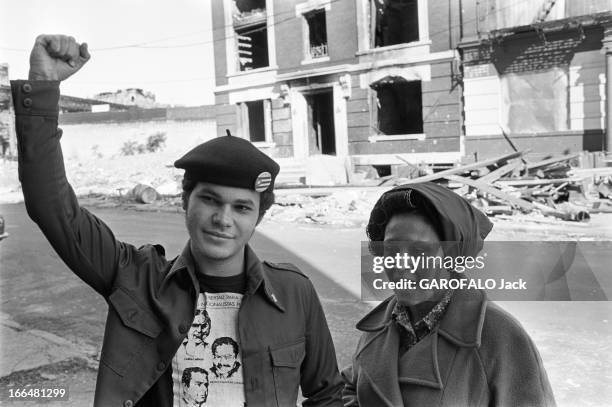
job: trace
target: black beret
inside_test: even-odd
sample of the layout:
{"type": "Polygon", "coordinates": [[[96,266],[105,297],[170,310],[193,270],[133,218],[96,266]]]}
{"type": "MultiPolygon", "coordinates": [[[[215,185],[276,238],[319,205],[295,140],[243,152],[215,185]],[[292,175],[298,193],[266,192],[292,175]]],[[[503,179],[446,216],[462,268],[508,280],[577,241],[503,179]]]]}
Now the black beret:
{"type": "Polygon", "coordinates": [[[174,163],[175,168],[185,169],[185,177],[194,181],[208,182],[220,185],[249,189],[259,192],[273,189],[275,179],[280,169],[278,164],[248,141],[238,137],[228,135],[222,137],[218,137],[201,144],[194,148],[174,163]]]}

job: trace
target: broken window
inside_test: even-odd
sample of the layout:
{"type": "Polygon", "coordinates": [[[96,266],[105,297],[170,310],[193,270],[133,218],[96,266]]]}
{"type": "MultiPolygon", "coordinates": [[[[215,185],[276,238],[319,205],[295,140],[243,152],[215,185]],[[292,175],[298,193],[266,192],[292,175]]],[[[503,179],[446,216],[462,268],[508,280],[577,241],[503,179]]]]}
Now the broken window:
{"type": "Polygon", "coordinates": [[[328,56],[327,34],[326,29],[326,18],[324,9],[319,9],[303,15],[307,23],[309,41],[308,46],[308,56],[312,59],[328,56]]]}
{"type": "Polygon", "coordinates": [[[240,118],[240,125],[242,129],[242,134],[252,142],[265,142],[271,140],[271,119],[270,100],[258,100],[241,103],[239,104],[240,118]]]}
{"type": "Polygon", "coordinates": [[[559,67],[547,71],[524,73],[509,73],[501,76],[502,112],[502,125],[512,133],[531,133],[561,131],[568,129],[568,75],[566,69],[559,67]]]}
{"type": "Polygon", "coordinates": [[[267,28],[265,24],[260,24],[262,25],[250,27],[245,29],[237,29],[236,31],[238,42],[239,65],[240,71],[245,71],[269,66],[267,34],[267,28]]]}
{"type": "Polygon", "coordinates": [[[413,42],[419,40],[418,0],[370,0],[370,44],[371,48],[388,46],[398,44],[413,42]]]}
{"type": "Polygon", "coordinates": [[[375,104],[372,110],[373,116],[372,124],[373,122],[379,134],[390,135],[413,134],[423,134],[422,96],[421,85],[421,81],[407,81],[403,78],[399,77],[387,77],[370,86],[374,91],[373,97],[375,104]]]}
{"type": "Polygon", "coordinates": [[[240,71],[250,70],[269,66],[267,24],[267,17],[266,13],[265,0],[235,0],[234,4],[233,19],[233,23],[237,41],[238,67],[240,71]]]}

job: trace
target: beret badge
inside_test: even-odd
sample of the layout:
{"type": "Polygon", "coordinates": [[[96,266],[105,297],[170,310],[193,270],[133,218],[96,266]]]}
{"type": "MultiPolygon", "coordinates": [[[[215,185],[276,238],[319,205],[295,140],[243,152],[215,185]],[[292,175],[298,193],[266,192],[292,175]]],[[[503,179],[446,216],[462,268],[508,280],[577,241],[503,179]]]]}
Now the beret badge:
{"type": "Polygon", "coordinates": [[[266,190],[270,185],[272,181],[272,176],[269,172],[265,171],[265,172],[260,173],[257,177],[255,181],[254,190],[257,192],[262,192],[266,190]]]}

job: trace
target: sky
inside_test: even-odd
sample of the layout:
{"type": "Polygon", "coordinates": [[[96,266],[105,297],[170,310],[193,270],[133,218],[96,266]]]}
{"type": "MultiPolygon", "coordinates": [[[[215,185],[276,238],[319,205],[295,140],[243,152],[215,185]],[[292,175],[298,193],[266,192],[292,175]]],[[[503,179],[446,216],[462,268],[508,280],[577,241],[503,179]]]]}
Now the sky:
{"type": "Polygon", "coordinates": [[[0,63],[8,63],[10,79],[27,79],[29,54],[37,34],[64,34],[73,36],[79,42],[87,42],[92,58],[82,69],[63,83],[61,87],[62,94],[81,97],[89,97],[97,93],[127,88],[142,88],[155,94],[157,101],[164,104],[193,106],[214,103],[214,64],[210,2],[219,0],[0,0],[0,13],[2,20],[0,27],[0,63]]]}

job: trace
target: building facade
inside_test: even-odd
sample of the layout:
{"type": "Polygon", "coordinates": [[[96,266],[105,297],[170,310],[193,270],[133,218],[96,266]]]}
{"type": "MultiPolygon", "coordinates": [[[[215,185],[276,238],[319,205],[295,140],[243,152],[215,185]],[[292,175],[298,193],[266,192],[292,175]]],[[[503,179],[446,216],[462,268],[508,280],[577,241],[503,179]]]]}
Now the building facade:
{"type": "Polygon", "coordinates": [[[393,166],[408,161],[412,163],[453,163],[461,158],[461,107],[460,64],[456,50],[460,37],[460,14],[453,2],[417,0],[221,0],[212,2],[216,78],[217,134],[231,133],[250,140],[265,152],[279,160],[282,166],[308,170],[314,165],[326,165],[347,170],[336,182],[347,182],[350,172],[374,165],[381,174],[388,173],[393,166]]]}
{"type": "Polygon", "coordinates": [[[548,155],[566,152],[610,150],[610,142],[606,142],[606,129],[610,129],[610,104],[606,104],[612,85],[612,33],[610,32],[612,0],[531,0],[527,1],[503,0],[461,0],[462,18],[462,38],[459,46],[463,64],[463,84],[465,149],[466,155],[482,159],[513,150],[507,138],[520,150],[529,148],[532,155],[548,155]]]}

